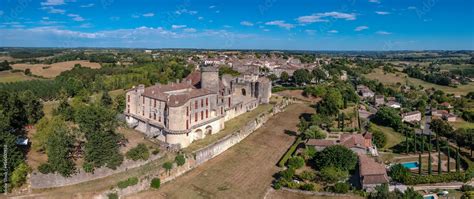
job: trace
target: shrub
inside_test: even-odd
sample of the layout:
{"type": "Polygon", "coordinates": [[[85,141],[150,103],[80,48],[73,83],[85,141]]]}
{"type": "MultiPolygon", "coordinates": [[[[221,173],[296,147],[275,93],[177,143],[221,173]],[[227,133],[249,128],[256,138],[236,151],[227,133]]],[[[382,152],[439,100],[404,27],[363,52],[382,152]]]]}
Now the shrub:
{"type": "Polygon", "coordinates": [[[400,164],[396,164],[390,168],[389,175],[394,181],[401,182],[405,182],[408,177],[410,177],[411,174],[408,169],[404,167],[404,166],[400,164]]]}
{"type": "Polygon", "coordinates": [[[295,172],[293,168],[289,168],[283,171],[280,171],[279,174],[280,178],[282,178],[288,181],[291,181],[292,180],[295,173],[295,172]]]}
{"type": "Polygon", "coordinates": [[[459,189],[463,192],[472,191],[474,191],[474,187],[470,185],[462,185],[461,189],[459,189]]]}
{"type": "Polygon", "coordinates": [[[140,160],[138,159],[147,160],[149,157],[149,151],[145,144],[141,143],[135,147],[131,149],[126,153],[126,157],[135,161],[140,160]]]}
{"type": "Polygon", "coordinates": [[[161,151],[158,149],[154,149],[152,152],[153,155],[155,155],[159,153],[161,151]]]}
{"type": "Polygon", "coordinates": [[[347,183],[341,182],[339,182],[335,184],[331,189],[332,192],[339,193],[347,193],[349,191],[350,187],[351,186],[347,183]]]}
{"type": "Polygon", "coordinates": [[[24,163],[21,163],[16,167],[12,173],[11,178],[11,182],[14,187],[18,187],[24,184],[25,181],[26,183],[26,178],[28,173],[30,170],[30,169],[27,164],[23,162],[24,163]]]}
{"type": "Polygon", "coordinates": [[[305,183],[301,185],[300,188],[302,190],[310,191],[314,191],[315,189],[314,185],[311,183],[305,183]]]}
{"type": "Polygon", "coordinates": [[[349,175],[347,171],[345,170],[340,169],[336,167],[326,167],[322,169],[321,170],[319,174],[319,175],[322,180],[329,183],[333,183],[346,179],[348,176],[349,175]]]}
{"type": "Polygon", "coordinates": [[[150,186],[155,189],[159,189],[161,184],[161,180],[158,178],[153,178],[151,182],[151,185],[150,186]]]}
{"type": "Polygon", "coordinates": [[[126,180],[118,182],[117,186],[121,189],[127,188],[128,186],[132,186],[137,184],[138,182],[138,178],[136,177],[131,177],[126,180]]]}
{"type": "Polygon", "coordinates": [[[315,179],[316,175],[314,172],[308,171],[303,171],[302,173],[298,175],[300,179],[301,178],[303,180],[307,180],[311,181],[315,179]]]}
{"type": "Polygon", "coordinates": [[[53,170],[49,164],[45,163],[43,164],[38,167],[38,171],[44,174],[47,174],[53,172],[53,170]]]}
{"type": "Polygon", "coordinates": [[[280,167],[284,167],[286,163],[288,160],[296,150],[299,144],[301,143],[302,139],[301,137],[298,137],[294,144],[291,146],[279,162],[278,164],[280,167]]]}
{"type": "Polygon", "coordinates": [[[117,193],[111,193],[107,194],[108,199],[118,199],[119,198],[117,193]]]}
{"type": "Polygon", "coordinates": [[[94,171],[94,167],[92,163],[86,162],[88,163],[84,163],[83,166],[83,168],[86,173],[92,173],[94,171]]]}
{"type": "Polygon", "coordinates": [[[291,158],[288,161],[288,167],[298,169],[304,166],[305,164],[305,162],[303,158],[299,156],[295,156],[291,158]]]}
{"type": "Polygon", "coordinates": [[[186,160],[184,156],[185,155],[180,154],[175,157],[175,162],[176,162],[178,166],[180,166],[184,165],[186,160]]]}

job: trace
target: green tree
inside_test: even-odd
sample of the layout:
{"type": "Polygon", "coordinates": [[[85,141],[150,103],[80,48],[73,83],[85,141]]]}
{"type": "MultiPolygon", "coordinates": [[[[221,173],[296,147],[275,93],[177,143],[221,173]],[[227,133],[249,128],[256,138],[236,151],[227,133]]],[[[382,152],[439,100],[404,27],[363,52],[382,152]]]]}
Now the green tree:
{"type": "Polygon", "coordinates": [[[293,169],[298,169],[304,166],[305,164],[305,162],[303,158],[299,156],[295,156],[291,157],[288,161],[288,167],[295,168],[293,169]]]}
{"type": "Polygon", "coordinates": [[[318,127],[314,125],[312,125],[303,132],[304,138],[307,139],[322,139],[326,138],[326,134],[318,127]]]}
{"type": "Polygon", "coordinates": [[[389,175],[394,181],[403,183],[409,178],[411,174],[407,168],[400,164],[396,164],[396,165],[390,167],[389,175]]]}
{"type": "Polygon", "coordinates": [[[183,154],[178,154],[175,158],[175,162],[176,162],[178,166],[180,166],[184,165],[186,160],[183,154]]]}
{"type": "Polygon", "coordinates": [[[460,156],[459,149],[458,147],[456,154],[456,172],[460,172],[460,156]]]}
{"type": "Polygon", "coordinates": [[[419,154],[418,163],[418,174],[421,175],[422,173],[422,160],[421,153],[419,154]]]}
{"type": "Polygon", "coordinates": [[[312,71],[312,75],[316,80],[317,83],[320,83],[321,81],[326,79],[326,77],[327,77],[325,72],[320,68],[314,68],[312,71]]]}
{"type": "Polygon", "coordinates": [[[159,189],[161,185],[161,180],[158,178],[153,178],[151,182],[150,186],[155,189],[159,189]]]}
{"type": "Polygon", "coordinates": [[[450,153],[450,149],[447,143],[447,147],[446,145],[448,159],[447,162],[447,171],[448,173],[451,172],[450,165],[450,160],[451,158],[450,153]]]}
{"type": "Polygon", "coordinates": [[[394,128],[395,130],[399,130],[402,126],[401,118],[397,110],[392,108],[387,107],[383,107],[378,110],[373,119],[373,122],[380,125],[387,126],[394,128]]]}
{"type": "Polygon", "coordinates": [[[430,125],[430,129],[435,133],[438,135],[443,136],[449,136],[452,134],[453,130],[453,129],[450,124],[443,120],[437,119],[435,119],[431,121],[430,125]]]}
{"type": "Polygon", "coordinates": [[[307,69],[297,69],[293,74],[293,78],[296,84],[302,85],[302,84],[306,83],[310,83],[311,79],[312,79],[311,74],[307,69]]]}
{"type": "Polygon", "coordinates": [[[325,115],[329,116],[332,115],[336,115],[339,111],[340,107],[341,109],[343,105],[343,101],[342,94],[336,89],[330,89],[323,98],[324,99],[317,104],[317,109],[319,113],[325,115]]]}
{"type": "Polygon", "coordinates": [[[57,126],[52,128],[53,131],[46,144],[46,152],[48,156],[48,164],[52,170],[57,172],[64,176],[69,176],[73,173],[75,169],[75,165],[70,156],[72,149],[72,142],[73,138],[70,135],[70,129],[63,123],[58,123],[57,126]]]}
{"type": "Polygon", "coordinates": [[[28,124],[33,124],[37,122],[38,120],[44,116],[43,109],[43,105],[39,99],[35,95],[32,91],[28,90],[27,90],[20,93],[19,98],[23,103],[23,104],[25,111],[26,117],[27,115],[28,124]]]}
{"type": "Polygon", "coordinates": [[[91,163],[96,167],[99,167],[104,165],[110,168],[114,169],[122,163],[123,157],[119,151],[119,137],[115,133],[115,129],[117,124],[114,111],[98,105],[92,104],[94,105],[83,105],[76,113],[75,121],[78,123],[80,129],[85,135],[87,141],[85,145],[85,161],[91,163]]]}
{"type": "Polygon", "coordinates": [[[283,71],[280,75],[280,79],[284,82],[288,82],[289,78],[289,74],[285,71],[283,71]]]}
{"type": "Polygon", "coordinates": [[[170,173],[170,172],[173,167],[173,163],[169,162],[165,162],[163,165],[163,167],[166,171],[166,173],[167,171],[169,175],[170,173]]]}
{"type": "Polygon", "coordinates": [[[380,131],[375,131],[374,130],[372,139],[373,143],[378,147],[376,148],[382,148],[386,145],[387,141],[387,139],[384,133],[380,131]]]}
{"type": "Polygon", "coordinates": [[[441,175],[442,171],[442,166],[441,157],[441,153],[439,149],[438,151],[438,175],[441,175]]]}
{"type": "Polygon", "coordinates": [[[428,153],[429,153],[428,160],[428,171],[429,175],[432,175],[432,163],[431,150],[429,150],[428,153]]]}
{"type": "Polygon", "coordinates": [[[54,115],[58,115],[63,117],[66,121],[73,121],[74,117],[74,110],[68,102],[66,97],[66,99],[61,100],[59,105],[57,109],[54,110],[54,115]]]}
{"type": "Polygon", "coordinates": [[[102,94],[100,101],[102,106],[106,107],[110,107],[113,103],[113,101],[108,92],[107,91],[103,91],[102,94]]]}
{"type": "Polygon", "coordinates": [[[334,145],[326,148],[317,154],[315,158],[316,162],[316,167],[319,168],[330,167],[332,166],[340,169],[347,170],[353,170],[355,167],[357,163],[357,157],[354,152],[347,148],[343,146],[339,145],[334,145]]]}

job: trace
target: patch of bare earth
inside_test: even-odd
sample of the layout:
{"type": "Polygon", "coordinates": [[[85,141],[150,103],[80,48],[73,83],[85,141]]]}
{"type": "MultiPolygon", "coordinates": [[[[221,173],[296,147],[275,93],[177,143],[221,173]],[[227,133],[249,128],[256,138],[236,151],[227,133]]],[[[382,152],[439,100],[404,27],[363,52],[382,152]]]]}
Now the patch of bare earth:
{"type": "Polygon", "coordinates": [[[276,93],[276,95],[284,96],[287,97],[291,97],[304,101],[315,103],[316,102],[318,102],[322,99],[320,98],[311,96],[307,96],[303,95],[303,90],[286,90],[276,93]]]}
{"type": "Polygon", "coordinates": [[[362,199],[363,197],[353,195],[343,196],[325,196],[313,194],[308,194],[295,192],[283,190],[269,190],[269,191],[265,197],[265,199],[290,199],[288,198],[295,199],[362,199]]]}
{"type": "Polygon", "coordinates": [[[306,104],[294,104],[287,107],[286,111],[278,114],[273,117],[255,132],[241,142],[230,148],[222,154],[172,181],[163,185],[159,190],[149,190],[127,197],[130,198],[263,198],[273,179],[273,175],[280,170],[276,165],[278,161],[283,155],[294,141],[295,137],[285,133],[285,129],[295,131],[299,116],[304,113],[311,113],[315,111],[306,104]]]}
{"type": "Polygon", "coordinates": [[[72,61],[60,62],[49,65],[43,64],[13,64],[12,67],[14,69],[23,70],[30,69],[31,73],[35,75],[41,76],[47,78],[53,78],[57,76],[62,72],[70,70],[74,67],[75,64],[82,64],[80,65],[84,67],[95,68],[99,68],[102,66],[98,63],[94,63],[87,61],[81,60],[77,60],[79,61],[72,61]]]}

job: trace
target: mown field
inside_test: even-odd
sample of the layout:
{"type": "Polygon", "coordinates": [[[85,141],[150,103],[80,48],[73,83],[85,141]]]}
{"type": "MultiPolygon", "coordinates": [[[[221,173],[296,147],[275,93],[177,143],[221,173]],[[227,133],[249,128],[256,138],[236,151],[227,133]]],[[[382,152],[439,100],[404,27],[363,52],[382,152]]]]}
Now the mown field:
{"type": "Polygon", "coordinates": [[[53,78],[57,76],[62,72],[69,70],[73,68],[75,64],[80,64],[84,67],[96,68],[100,68],[102,66],[98,63],[93,63],[88,61],[78,60],[79,61],[74,61],[60,62],[49,65],[43,64],[13,64],[12,67],[14,69],[23,70],[30,69],[32,74],[40,76],[47,78],[53,78]]]}
{"type": "Polygon", "coordinates": [[[382,83],[386,85],[392,85],[398,83],[404,84],[406,83],[411,84],[415,86],[421,86],[426,89],[430,88],[434,88],[438,90],[441,90],[446,93],[451,93],[457,95],[464,95],[471,91],[474,91],[474,83],[471,82],[467,85],[460,85],[456,88],[447,86],[443,86],[427,82],[419,79],[408,77],[408,75],[404,73],[399,72],[393,73],[385,73],[380,69],[375,69],[374,72],[364,75],[367,79],[377,80],[382,83]]]}
{"type": "Polygon", "coordinates": [[[0,83],[5,83],[21,81],[31,80],[36,79],[36,78],[24,75],[24,73],[23,72],[19,72],[13,73],[9,71],[1,71],[0,74],[0,83]]]}

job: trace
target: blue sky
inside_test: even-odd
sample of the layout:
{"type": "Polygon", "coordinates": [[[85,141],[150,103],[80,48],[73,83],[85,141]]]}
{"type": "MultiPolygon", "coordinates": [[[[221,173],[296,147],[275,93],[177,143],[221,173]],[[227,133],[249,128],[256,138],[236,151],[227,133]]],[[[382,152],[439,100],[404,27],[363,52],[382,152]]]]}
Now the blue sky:
{"type": "Polygon", "coordinates": [[[100,0],[96,1],[76,0],[0,0],[0,46],[39,47],[121,47],[144,48],[206,48],[231,49],[345,50],[423,50],[438,49],[443,50],[474,49],[474,0],[292,0],[245,0],[235,1],[151,0],[100,0]]]}

